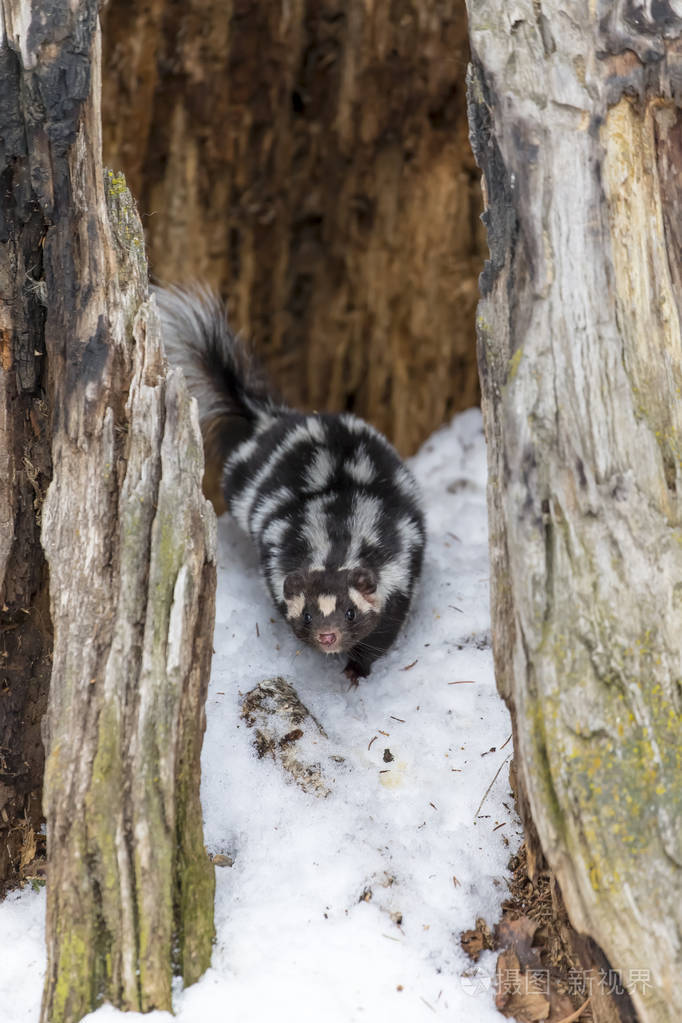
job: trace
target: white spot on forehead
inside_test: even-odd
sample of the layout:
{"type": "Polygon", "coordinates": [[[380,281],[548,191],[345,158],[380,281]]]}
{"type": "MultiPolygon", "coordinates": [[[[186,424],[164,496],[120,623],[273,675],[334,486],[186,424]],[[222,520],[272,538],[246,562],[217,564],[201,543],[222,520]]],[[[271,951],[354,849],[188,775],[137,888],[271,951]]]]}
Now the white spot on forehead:
{"type": "Polygon", "coordinates": [[[337,598],[335,594],[323,594],[318,597],[318,605],[322,614],[325,616],[329,616],[336,610],[337,598]]]}
{"type": "Polygon", "coordinates": [[[375,595],[371,595],[371,599],[367,597],[354,587],[350,587],[348,591],[351,600],[361,613],[378,610],[378,602],[375,597],[375,595]]]}
{"type": "Polygon", "coordinates": [[[299,593],[292,598],[286,600],[287,610],[287,619],[298,618],[303,612],[305,605],[305,597],[303,593],[299,593]]]}

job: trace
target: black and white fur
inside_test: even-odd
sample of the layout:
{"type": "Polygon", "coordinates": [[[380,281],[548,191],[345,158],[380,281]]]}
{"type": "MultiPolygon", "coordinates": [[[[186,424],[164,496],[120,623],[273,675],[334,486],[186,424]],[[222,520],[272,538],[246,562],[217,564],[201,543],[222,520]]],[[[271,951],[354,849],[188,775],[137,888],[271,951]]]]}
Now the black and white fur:
{"type": "Polygon", "coordinates": [[[191,391],[198,401],[202,432],[210,434],[223,466],[222,489],[232,515],[255,542],[266,582],[275,603],[288,620],[297,637],[326,653],[348,652],[346,673],[353,683],[370,672],[373,662],[391,646],[404,622],[421,568],[426,533],[416,482],[388,441],[370,425],[351,414],[301,414],[275,401],[243,343],[228,327],[223,306],[209,290],[155,289],[168,361],[183,368],[191,391]]]}

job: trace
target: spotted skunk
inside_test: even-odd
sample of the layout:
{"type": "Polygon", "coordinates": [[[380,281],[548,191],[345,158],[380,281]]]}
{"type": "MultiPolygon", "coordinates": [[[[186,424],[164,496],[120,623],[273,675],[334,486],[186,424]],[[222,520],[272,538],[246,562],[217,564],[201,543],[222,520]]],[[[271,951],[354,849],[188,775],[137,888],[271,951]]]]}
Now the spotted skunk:
{"type": "Polygon", "coordinates": [[[416,482],[388,441],[370,425],[351,414],[300,414],[275,400],[243,342],[229,329],[221,303],[209,290],[154,289],[161,317],[164,344],[170,362],[183,368],[191,393],[196,397],[207,450],[216,452],[222,467],[222,487],[230,512],[255,543],[269,593],[298,638],[326,654],[348,652],[345,673],[353,685],[392,644],[405,620],[422,563],[426,532],[416,482]]]}

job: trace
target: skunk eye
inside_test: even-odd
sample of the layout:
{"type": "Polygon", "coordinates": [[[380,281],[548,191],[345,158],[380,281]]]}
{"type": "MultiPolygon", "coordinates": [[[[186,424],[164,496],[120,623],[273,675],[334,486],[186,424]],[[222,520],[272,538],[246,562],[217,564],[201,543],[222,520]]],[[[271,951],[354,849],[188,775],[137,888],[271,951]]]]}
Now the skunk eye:
{"type": "Polygon", "coordinates": [[[303,619],[305,624],[310,624],[312,621],[312,615],[310,612],[306,611],[303,615],[303,619]]]}
{"type": "Polygon", "coordinates": [[[354,608],[352,607],[351,607],[347,609],[346,614],[346,618],[348,621],[352,621],[355,619],[356,613],[354,608]]]}

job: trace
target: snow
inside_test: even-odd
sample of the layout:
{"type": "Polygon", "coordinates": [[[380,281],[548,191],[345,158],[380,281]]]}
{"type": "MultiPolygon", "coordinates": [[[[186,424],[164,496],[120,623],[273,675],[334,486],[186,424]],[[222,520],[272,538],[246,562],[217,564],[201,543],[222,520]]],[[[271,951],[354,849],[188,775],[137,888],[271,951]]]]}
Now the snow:
{"type": "Polygon", "coordinates": [[[0,1021],[6,1023],[31,1023],[38,1020],[45,969],[44,922],[46,898],[44,890],[32,891],[10,893],[0,905],[0,1021]]]}
{"type": "MultiPolygon", "coordinates": [[[[472,966],[459,947],[459,934],[481,916],[493,923],[506,893],[506,862],[521,840],[508,789],[506,762],[511,753],[509,716],[495,689],[489,638],[487,530],[485,502],[485,455],[480,412],[471,409],[434,435],[410,464],[424,492],[429,538],[422,584],[404,634],[356,690],[349,691],[342,660],[302,648],[270,604],[249,542],[226,516],[219,525],[219,578],[212,678],[208,697],[202,790],[208,850],[232,857],[234,866],[216,867],[216,942],[210,971],[192,988],[175,987],[174,1006],[178,1023],[259,1023],[275,1017],[283,1023],[345,1023],[382,1018],[397,1023],[466,1018],[473,1023],[500,1023],[488,984],[461,977],[472,966]],[[271,758],[257,759],[252,731],[240,716],[242,697],[264,678],[283,675],[328,734],[316,751],[310,740],[302,748],[318,760],[330,793],[326,798],[303,792],[271,758]]],[[[37,1023],[44,966],[42,942],[44,892],[11,895],[0,908],[0,1023],[37,1023]]],[[[130,1023],[139,1017],[105,1006],[85,1018],[90,1023],[130,1023]]],[[[171,1023],[172,1015],[158,1011],[138,1019],[149,1023],[171,1023]]],[[[484,976],[495,971],[490,952],[479,962],[484,976]]]]}

